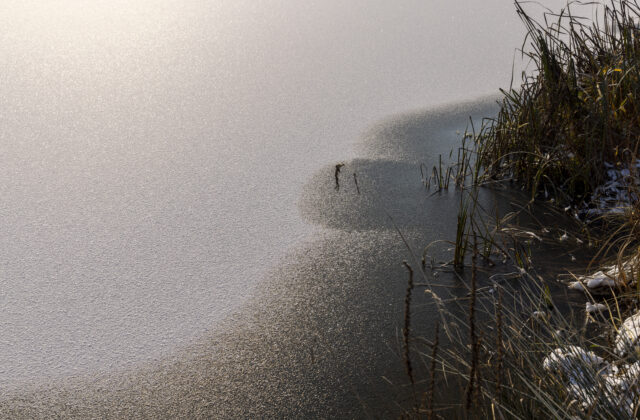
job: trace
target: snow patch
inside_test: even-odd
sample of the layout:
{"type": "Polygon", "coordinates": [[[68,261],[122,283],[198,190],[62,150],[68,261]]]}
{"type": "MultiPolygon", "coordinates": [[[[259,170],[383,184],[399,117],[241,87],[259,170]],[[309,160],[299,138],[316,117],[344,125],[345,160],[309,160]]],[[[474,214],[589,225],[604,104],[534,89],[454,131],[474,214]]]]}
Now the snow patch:
{"type": "Polygon", "coordinates": [[[607,162],[604,163],[606,171],[607,181],[595,189],[590,202],[579,211],[580,216],[587,219],[602,216],[623,214],[638,201],[637,188],[640,184],[640,177],[637,175],[640,170],[640,159],[637,159],[635,165],[633,177],[629,168],[623,167],[619,167],[607,162]]]}
{"type": "Polygon", "coordinates": [[[637,359],[640,354],[640,345],[639,341],[640,333],[640,311],[624,321],[617,334],[615,342],[615,350],[618,355],[622,357],[627,357],[637,359]]]}
{"type": "Polygon", "coordinates": [[[632,417],[640,396],[640,361],[632,364],[622,364],[618,366],[603,359],[592,352],[577,346],[567,346],[555,349],[543,360],[543,369],[552,374],[559,374],[569,397],[579,403],[582,409],[597,412],[599,407],[608,409],[606,414],[612,414],[611,410],[617,411],[616,417],[632,417]]]}

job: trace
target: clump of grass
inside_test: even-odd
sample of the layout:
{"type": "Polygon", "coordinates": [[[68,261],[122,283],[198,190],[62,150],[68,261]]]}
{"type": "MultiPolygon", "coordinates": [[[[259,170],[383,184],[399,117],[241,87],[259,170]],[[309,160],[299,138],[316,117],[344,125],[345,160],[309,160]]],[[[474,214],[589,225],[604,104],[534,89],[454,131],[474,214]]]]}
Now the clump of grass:
{"type": "Polygon", "coordinates": [[[473,213],[473,206],[470,197],[460,193],[460,201],[457,218],[456,231],[456,236],[454,246],[454,256],[453,265],[457,268],[461,268],[464,266],[465,258],[469,240],[468,239],[469,220],[473,213]]]}
{"type": "Polygon", "coordinates": [[[527,14],[520,3],[516,2],[517,11],[528,30],[522,54],[529,58],[534,67],[533,73],[523,76],[523,84],[517,89],[503,90],[504,95],[499,113],[492,126],[482,135],[479,159],[489,177],[515,179],[529,190],[534,198],[541,191],[552,192],[558,200],[566,202],[584,201],[605,179],[605,162],[632,167],[629,162],[632,155],[636,155],[640,141],[640,30],[636,23],[640,20],[640,8],[635,0],[615,0],[602,8],[603,14],[594,20],[582,18],[573,14],[575,2],[556,14],[547,14],[543,22],[537,22],[527,14]]]}
{"type": "MultiPolygon", "coordinates": [[[[460,299],[459,295],[444,296],[430,285],[424,252],[421,265],[428,293],[435,298],[446,345],[419,353],[430,365],[427,409],[416,413],[434,417],[436,412],[433,390],[436,364],[448,380],[459,379],[460,390],[466,385],[467,391],[458,402],[441,403],[440,408],[453,408],[455,415],[482,418],[621,418],[637,416],[639,389],[632,390],[634,413],[629,413],[629,406],[594,367],[590,361],[577,358],[575,367],[584,375],[572,387],[568,386],[566,373],[543,370],[543,360],[557,349],[585,349],[585,354],[599,356],[609,368],[627,369],[625,363],[612,349],[611,334],[637,305],[640,294],[639,270],[632,269],[625,283],[637,287],[619,291],[606,303],[606,310],[600,314],[584,316],[559,312],[547,285],[531,266],[530,249],[522,246],[515,236],[499,228],[503,223],[497,215],[493,230],[484,220],[489,220],[478,200],[478,187],[494,179],[515,181],[530,193],[531,199],[551,193],[558,204],[583,204],[605,182],[608,165],[629,169],[633,177],[640,142],[640,7],[635,0],[614,0],[598,9],[603,13],[593,19],[584,19],[573,13],[579,3],[573,2],[557,14],[547,14],[541,23],[532,19],[517,1],[516,8],[528,31],[522,52],[534,65],[533,72],[523,76],[522,87],[505,91],[500,112],[494,120],[472,136],[473,147],[463,146],[456,170],[443,170],[441,161],[432,176],[439,191],[448,188],[450,178],[461,191],[453,265],[457,268],[464,268],[471,235],[480,232],[484,248],[481,255],[475,239],[468,300],[460,299]],[[488,262],[494,249],[514,266],[516,281],[479,287],[479,254],[488,262]],[[587,322],[603,334],[590,334],[585,327],[587,322]],[[441,304],[445,302],[461,304],[459,308],[441,304]]],[[[629,254],[637,254],[640,207],[636,204],[604,242],[602,254],[615,255],[623,277],[628,274],[624,266],[629,254]]],[[[453,270],[460,280],[468,280],[463,270],[453,270]]],[[[638,185],[629,185],[630,190],[638,197],[638,185]]],[[[428,188],[431,182],[423,174],[423,180],[428,188]]],[[[412,385],[423,383],[412,378],[412,385]]]]}
{"type": "MultiPolygon", "coordinates": [[[[595,366],[587,360],[577,357],[573,368],[581,374],[572,379],[586,398],[580,399],[571,389],[563,372],[545,370],[543,360],[558,349],[581,348],[623,369],[623,362],[603,334],[587,334],[582,321],[584,316],[566,310],[560,311],[546,285],[532,268],[516,271],[509,282],[500,282],[490,279],[477,258],[478,253],[474,250],[470,278],[459,276],[469,291],[465,299],[457,292],[432,286],[428,276],[423,272],[428,291],[438,301],[447,301],[447,306],[437,306],[445,335],[446,345],[440,345],[437,352],[431,344],[413,349],[430,365],[429,380],[414,380],[417,387],[423,386],[428,403],[426,410],[418,410],[415,416],[432,418],[441,413],[447,418],[455,417],[478,418],[585,418],[604,419],[628,417],[628,405],[617,404],[621,394],[611,388],[595,366]],[[436,366],[450,385],[459,382],[459,400],[438,401],[433,395],[436,366]]],[[[624,317],[619,297],[607,302],[607,311],[587,317],[593,330],[608,330],[620,324],[624,317]]],[[[515,249],[507,245],[511,239],[507,233],[501,239],[510,260],[515,263],[515,249]]]]}

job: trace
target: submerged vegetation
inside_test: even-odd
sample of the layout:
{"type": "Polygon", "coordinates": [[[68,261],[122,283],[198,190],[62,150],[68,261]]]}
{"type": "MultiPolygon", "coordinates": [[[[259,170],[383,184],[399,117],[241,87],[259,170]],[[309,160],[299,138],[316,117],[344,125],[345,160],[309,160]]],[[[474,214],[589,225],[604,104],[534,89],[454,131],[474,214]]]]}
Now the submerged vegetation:
{"type": "MultiPolygon", "coordinates": [[[[637,418],[640,407],[640,252],[637,242],[640,212],[637,174],[640,128],[640,8],[635,0],[615,0],[599,7],[593,19],[574,14],[580,3],[572,3],[558,13],[547,13],[541,22],[533,20],[516,1],[516,8],[527,30],[522,54],[532,62],[534,71],[523,75],[522,85],[504,92],[499,115],[465,137],[454,169],[435,168],[424,186],[445,190],[452,180],[461,193],[453,262],[446,265],[427,264],[427,246],[421,260],[425,291],[431,295],[441,316],[434,337],[424,338],[414,350],[428,374],[419,379],[411,365],[408,312],[404,338],[405,356],[415,402],[409,416],[432,418],[459,416],[471,418],[637,418]],[[532,207],[539,202],[551,203],[573,222],[554,238],[557,243],[573,239],[577,247],[593,247],[593,261],[583,270],[591,275],[567,275],[566,285],[539,275],[531,256],[531,245],[548,246],[552,233],[542,222],[534,229],[516,224],[518,213],[503,215],[482,206],[478,192],[483,188],[507,184],[526,190],[528,201],[517,213],[529,212],[531,219],[537,220],[532,207]],[[463,298],[438,286],[436,279],[438,270],[450,270],[469,288],[463,298]],[[552,289],[584,292],[583,310],[577,311],[557,303],[552,289]],[[437,383],[467,390],[454,397],[438,394],[437,383]],[[452,309],[451,302],[459,302],[458,310],[452,309]],[[498,269],[496,261],[507,262],[498,269]]],[[[410,292],[414,287],[413,270],[411,274],[405,311],[409,312],[410,292]]]]}

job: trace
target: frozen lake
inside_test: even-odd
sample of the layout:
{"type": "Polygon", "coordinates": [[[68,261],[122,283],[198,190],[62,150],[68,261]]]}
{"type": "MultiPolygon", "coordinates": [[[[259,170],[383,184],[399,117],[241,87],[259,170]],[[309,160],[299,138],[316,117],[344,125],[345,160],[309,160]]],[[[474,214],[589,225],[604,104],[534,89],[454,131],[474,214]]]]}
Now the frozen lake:
{"type": "Polygon", "coordinates": [[[476,98],[508,86],[516,48],[521,45],[522,28],[511,3],[498,0],[475,2],[443,0],[393,2],[364,0],[282,1],[154,1],[4,0],[0,5],[0,284],[0,387],[4,392],[73,375],[124,371],[165,358],[215,331],[228,316],[252,298],[253,292],[289,251],[336,226],[309,223],[297,207],[306,186],[321,169],[359,156],[355,144],[369,128],[392,115],[476,98]]]}

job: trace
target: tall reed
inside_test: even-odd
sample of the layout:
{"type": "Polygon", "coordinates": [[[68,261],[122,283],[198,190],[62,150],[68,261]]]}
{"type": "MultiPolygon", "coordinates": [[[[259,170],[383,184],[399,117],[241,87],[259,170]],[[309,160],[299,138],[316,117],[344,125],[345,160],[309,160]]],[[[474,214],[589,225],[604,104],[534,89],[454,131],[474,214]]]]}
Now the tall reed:
{"type": "MultiPolygon", "coordinates": [[[[640,140],[640,5],[634,0],[612,0],[600,7],[596,19],[581,18],[583,3],[572,2],[557,13],[548,12],[540,22],[532,18],[519,1],[514,4],[527,32],[521,54],[533,64],[533,70],[523,75],[521,86],[504,90],[499,113],[476,133],[465,134],[456,167],[444,169],[441,159],[428,181],[423,170],[423,181],[428,188],[433,180],[439,191],[447,188],[452,179],[460,195],[453,264],[461,285],[468,287],[468,295],[462,300],[457,292],[437,287],[430,278],[423,252],[421,273],[428,294],[434,298],[446,344],[433,347],[415,351],[431,363],[430,378],[426,382],[427,410],[415,412],[435,418],[435,366],[447,381],[460,380],[468,389],[457,403],[447,403],[453,416],[474,416],[480,418],[626,418],[637,415],[639,393],[635,395],[635,415],[589,361],[576,362],[584,377],[570,388],[562,371],[543,371],[543,359],[556,349],[583,348],[617,365],[622,364],[611,348],[611,332],[618,328],[626,313],[640,303],[640,269],[625,269],[628,256],[638,255],[638,230],[640,226],[640,205],[629,209],[613,232],[604,224],[601,259],[607,255],[617,257],[620,276],[631,287],[619,291],[607,305],[606,315],[588,317],[595,329],[610,333],[589,335],[574,312],[559,312],[547,285],[530,263],[531,248],[522,245],[497,214],[492,216],[479,204],[479,186],[509,180],[527,190],[531,200],[551,195],[557,205],[588,205],[593,193],[607,178],[607,168],[628,169],[634,178],[640,140]],[[491,267],[491,256],[497,251],[514,271],[478,278],[481,254],[487,267],[491,267]],[[465,258],[473,235],[472,273],[464,273],[465,258]],[[576,398],[576,391],[585,393],[588,398],[576,398]],[[480,340],[491,333],[494,340],[480,340]],[[484,251],[479,253],[478,238],[484,251]]],[[[628,191],[640,198],[640,188],[632,182],[628,191]]],[[[586,230],[589,243],[598,236],[586,230]]],[[[416,387],[422,382],[412,377],[411,381],[416,387]]]]}
{"type": "Polygon", "coordinates": [[[635,0],[615,0],[602,7],[602,19],[584,19],[573,13],[582,3],[572,2],[558,13],[548,13],[540,23],[528,15],[520,2],[515,3],[517,11],[527,31],[523,54],[534,66],[533,72],[523,76],[522,86],[503,91],[501,109],[491,128],[483,135],[479,158],[488,175],[494,178],[512,178],[523,184],[534,197],[542,191],[552,191],[556,199],[566,202],[584,201],[606,177],[605,162],[620,166],[630,165],[628,152],[637,153],[640,140],[640,34],[637,23],[640,19],[640,9],[635,0]]]}

